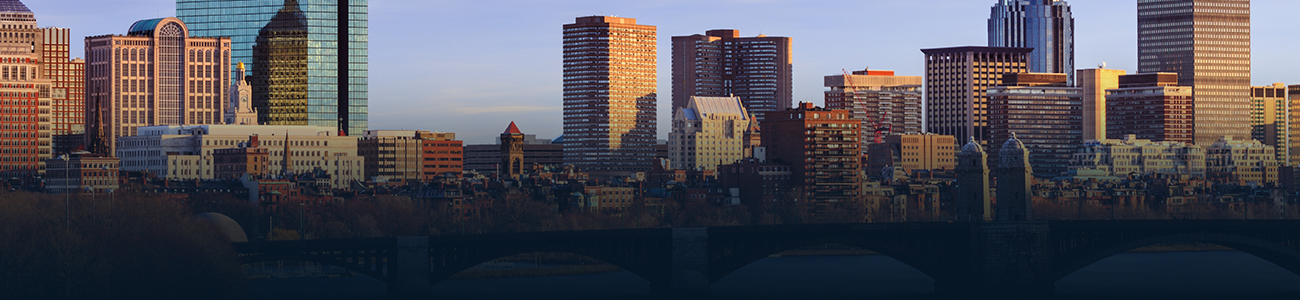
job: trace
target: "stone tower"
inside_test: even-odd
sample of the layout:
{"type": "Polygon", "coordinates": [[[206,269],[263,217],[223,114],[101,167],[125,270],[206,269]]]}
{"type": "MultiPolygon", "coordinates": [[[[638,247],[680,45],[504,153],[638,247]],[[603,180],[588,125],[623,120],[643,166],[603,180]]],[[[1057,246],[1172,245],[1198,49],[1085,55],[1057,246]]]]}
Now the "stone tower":
{"type": "Polygon", "coordinates": [[[250,84],[246,78],[246,69],[242,62],[238,64],[235,75],[236,81],[231,85],[229,94],[230,96],[228,107],[226,111],[224,123],[227,125],[258,125],[257,118],[257,110],[253,108],[251,99],[252,93],[252,89],[250,84]]]}
{"type": "Polygon", "coordinates": [[[501,153],[502,160],[499,167],[499,178],[504,179],[509,178],[518,180],[523,171],[524,162],[523,164],[524,154],[523,150],[524,138],[524,134],[519,130],[514,122],[511,122],[507,129],[501,135],[501,153]]]}
{"type": "Polygon", "coordinates": [[[1029,151],[1013,132],[1010,138],[1004,143],[999,152],[999,164],[997,170],[997,221],[1032,221],[1032,185],[1033,181],[1032,168],[1029,162],[1029,151]]]}
{"type": "Polygon", "coordinates": [[[958,206],[957,221],[962,222],[971,222],[992,221],[990,186],[989,179],[990,171],[987,164],[987,154],[973,138],[963,147],[958,155],[958,161],[956,166],[958,206]]]}

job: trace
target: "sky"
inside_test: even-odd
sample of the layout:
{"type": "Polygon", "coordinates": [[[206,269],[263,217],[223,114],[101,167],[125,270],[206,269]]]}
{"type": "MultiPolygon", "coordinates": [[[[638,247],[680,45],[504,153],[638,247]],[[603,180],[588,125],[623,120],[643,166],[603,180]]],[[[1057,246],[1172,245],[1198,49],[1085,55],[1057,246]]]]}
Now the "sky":
{"type": "MultiPolygon", "coordinates": [[[[742,36],[764,35],[793,37],[794,102],[823,103],[822,77],[866,68],[898,71],[898,75],[923,76],[922,48],[987,45],[986,22],[995,0],[855,0],[833,1],[736,0],[581,1],[577,0],[370,0],[370,56],[370,128],[453,132],[468,144],[492,143],[512,120],[523,132],[553,139],[562,132],[562,26],[580,16],[607,15],[639,19],[637,23],[658,26],[659,137],[665,139],[671,123],[671,37],[699,34],[711,29],[739,29],[742,36]]],[[[1075,20],[1076,68],[1092,68],[1105,61],[1108,68],[1136,71],[1136,0],[1070,0],[1075,20]]],[[[1294,36],[1300,26],[1292,17],[1300,8],[1300,0],[1253,0],[1252,4],[1253,84],[1266,86],[1276,82],[1300,85],[1300,40],[1294,36]]],[[[133,21],[175,15],[175,1],[160,0],[24,0],[42,27],[71,27],[74,37],[125,33],[133,21]]],[[[73,56],[84,56],[81,43],[73,42],[73,56]]]]}

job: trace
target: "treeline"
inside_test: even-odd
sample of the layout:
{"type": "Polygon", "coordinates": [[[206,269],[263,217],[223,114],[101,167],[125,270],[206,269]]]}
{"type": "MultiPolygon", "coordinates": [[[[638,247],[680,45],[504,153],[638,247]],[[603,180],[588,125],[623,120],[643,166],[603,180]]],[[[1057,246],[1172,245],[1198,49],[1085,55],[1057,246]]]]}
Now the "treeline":
{"type": "Polygon", "coordinates": [[[132,194],[70,196],[66,201],[63,195],[0,192],[0,298],[9,299],[239,299],[244,291],[244,274],[228,240],[209,224],[195,219],[189,207],[164,197],[132,194]]]}

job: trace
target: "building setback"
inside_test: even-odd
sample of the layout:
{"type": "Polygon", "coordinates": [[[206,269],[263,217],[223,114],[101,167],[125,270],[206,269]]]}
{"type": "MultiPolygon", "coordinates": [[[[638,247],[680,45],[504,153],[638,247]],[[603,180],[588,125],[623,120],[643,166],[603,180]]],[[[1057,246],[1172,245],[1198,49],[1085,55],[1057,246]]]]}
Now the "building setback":
{"type": "Polygon", "coordinates": [[[763,120],[766,113],[790,108],[792,104],[792,39],[788,37],[772,37],[761,35],[754,37],[740,37],[738,30],[721,29],[707,31],[704,35],[672,36],[673,66],[673,109],[686,107],[691,96],[739,97],[746,107],[759,121],[763,120]]]}
{"type": "MultiPolygon", "coordinates": [[[[1028,153],[1030,163],[1034,166],[1035,176],[1053,178],[1068,170],[1070,158],[1082,142],[1083,121],[1082,96],[1079,88],[1066,86],[1067,75],[1062,74],[1024,73],[1003,75],[1003,86],[991,87],[988,91],[990,110],[989,134],[993,141],[1005,141],[1017,135],[1028,153]]],[[[997,147],[990,151],[1001,151],[997,147]]]]}
{"type": "Polygon", "coordinates": [[[921,90],[923,78],[919,76],[895,76],[893,71],[883,70],[863,70],[844,75],[824,76],[824,84],[828,89],[825,93],[825,101],[827,109],[846,110],[853,110],[854,118],[862,121],[861,132],[863,149],[869,149],[869,145],[882,140],[887,136],[899,134],[914,135],[922,133],[922,100],[923,94],[921,90]]]}
{"type": "Polygon", "coordinates": [[[1075,81],[1074,50],[1074,21],[1069,4],[1062,0],[999,0],[991,9],[991,14],[988,20],[988,47],[1017,47],[1034,49],[1029,58],[1030,73],[1062,73],[1068,75],[1068,84],[1073,85],[1075,81]]]}
{"type": "Polygon", "coordinates": [[[116,153],[116,140],[121,137],[137,135],[140,127],[167,125],[189,125],[222,124],[227,103],[227,89],[230,85],[230,40],[225,38],[193,37],[180,19],[168,17],[138,21],[132,25],[127,35],[107,35],[86,37],[87,67],[86,81],[88,108],[86,121],[88,150],[95,153],[116,153]]]}
{"type": "Polygon", "coordinates": [[[732,163],[744,158],[744,144],[745,132],[750,128],[753,120],[738,97],[704,97],[696,96],[691,98],[686,107],[679,107],[674,114],[673,127],[668,143],[669,149],[669,158],[673,169],[715,171],[718,166],[732,163]]]}
{"type": "Polygon", "coordinates": [[[859,138],[861,121],[852,118],[852,112],[847,110],[833,110],[815,107],[812,103],[801,103],[798,108],[772,113],[762,124],[762,142],[768,152],[767,156],[770,163],[790,165],[795,186],[802,189],[802,198],[812,202],[814,214],[824,214],[840,209],[849,209],[854,207],[837,207],[837,203],[856,204],[860,205],[862,156],[861,144],[859,138]]]}
{"type": "Polygon", "coordinates": [[[259,123],[271,125],[302,125],[335,127],[346,135],[362,135],[368,127],[368,0],[176,0],[177,17],[187,22],[195,35],[230,37],[232,54],[227,69],[241,62],[249,65],[254,104],[259,114],[259,123]]]}
{"type": "Polygon", "coordinates": [[[1138,53],[1139,73],[1169,72],[1178,74],[1178,86],[1192,87],[1195,100],[1193,113],[1194,137],[1195,143],[1208,145],[1217,141],[1223,136],[1247,137],[1250,133],[1251,43],[1250,0],[1138,0],[1138,53]]]}
{"type": "Polygon", "coordinates": [[[1028,55],[1034,49],[1028,48],[957,47],[953,48],[924,49],[926,70],[925,87],[926,131],[930,133],[955,136],[959,142],[974,138],[983,144],[988,145],[988,101],[986,90],[990,87],[1001,85],[1002,74],[1028,72],[1028,55]]]}
{"type": "Polygon", "coordinates": [[[1287,87],[1282,83],[1276,83],[1271,86],[1255,86],[1251,88],[1251,138],[1267,145],[1275,147],[1275,152],[1278,161],[1285,162],[1289,156],[1290,143],[1288,138],[1289,134],[1288,113],[1289,105],[1287,97],[1287,87]]]}
{"type": "Polygon", "coordinates": [[[1107,139],[1107,121],[1106,90],[1119,89],[1119,76],[1126,75],[1126,70],[1105,69],[1103,64],[1102,68],[1077,70],[1076,85],[1082,89],[1083,113],[1083,141],[1107,139]]]}
{"type": "Polygon", "coordinates": [[[563,25],[564,43],[563,59],[564,85],[564,161],[595,177],[631,176],[651,169],[656,155],[657,116],[656,27],[636,24],[636,19],[601,16],[577,17],[575,23],[563,25]]]}
{"type": "Polygon", "coordinates": [[[1136,135],[1137,139],[1178,142],[1194,144],[1194,115],[1192,87],[1178,86],[1178,75],[1173,73],[1156,73],[1154,74],[1137,74],[1120,76],[1120,89],[1107,90],[1107,135],[1109,139],[1121,139],[1128,135],[1136,135]]]}

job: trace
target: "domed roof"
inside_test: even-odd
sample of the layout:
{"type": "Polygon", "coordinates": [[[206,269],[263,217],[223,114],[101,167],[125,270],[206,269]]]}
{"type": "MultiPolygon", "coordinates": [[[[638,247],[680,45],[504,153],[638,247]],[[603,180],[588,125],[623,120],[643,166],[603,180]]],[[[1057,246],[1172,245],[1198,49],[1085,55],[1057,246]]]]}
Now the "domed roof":
{"type": "Polygon", "coordinates": [[[247,235],[239,224],[229,217],[219,213],[207,212],[196,215],[195,218],[206,222],[213,225],[225,235],[230,241],[239,243],[248,242],[247,235]]]}
{"type": "Polygon", "coordinates": [[[981,146],[977,143],[973,137],[971,137],[968,143],[962,147],[961,152],[983,152],[983,150],[981,146]]]}
{"type": "Polygon", "coordinates": [[[1005,151],[1006,150],[1018,150],[1025,149],[1023,142],[1019,140],[1016,134],[1012,132],[1010,137],[1003,145],[1001,149],[1005,151]]]}

